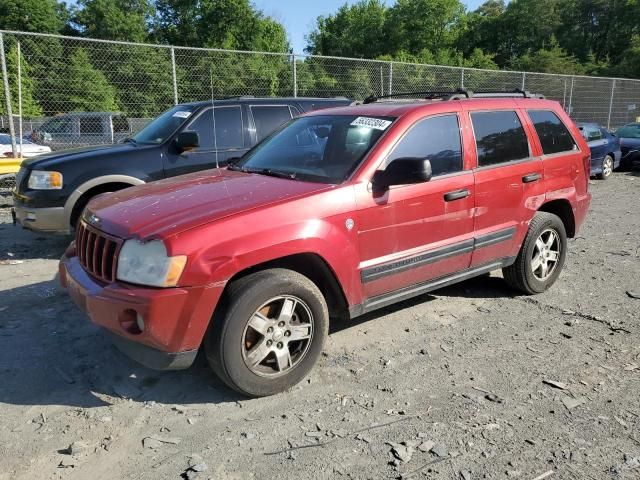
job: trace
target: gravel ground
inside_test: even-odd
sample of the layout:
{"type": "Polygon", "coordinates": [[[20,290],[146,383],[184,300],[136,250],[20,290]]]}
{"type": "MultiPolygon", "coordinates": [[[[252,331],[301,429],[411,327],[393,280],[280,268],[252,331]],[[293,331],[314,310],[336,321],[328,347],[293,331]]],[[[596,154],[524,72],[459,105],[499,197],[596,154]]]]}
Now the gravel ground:
{"type": "Polygon", "coordinates": [[[626,293],[640,293],[640,175],[619,172],[607,181],[592,182],[593,206],[580,236],[571,241],[565,271],[549,292],[533,297],[514,296],[496,273],[423,296],[354,321],[333,325],[325,354],[308,379],[287,393],[253,401],[239,397],[216,380],[201,357],[188,371],[161,373],[142,368],[116,352],[98,329],[89,323],[56,284],[57,260],[70,239],[36,235],[11,226],[9,211],[0,211],[0,479],[159,479],[333,478],[526,479],[640,479],[640,302],[626,293]]]}

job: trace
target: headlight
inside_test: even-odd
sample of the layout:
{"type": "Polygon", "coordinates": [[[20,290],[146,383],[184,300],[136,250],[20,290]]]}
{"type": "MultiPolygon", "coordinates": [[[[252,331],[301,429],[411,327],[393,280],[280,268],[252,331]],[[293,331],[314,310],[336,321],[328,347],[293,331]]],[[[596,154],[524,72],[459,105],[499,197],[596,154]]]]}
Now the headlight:
{"type": "Polygon", "coordinates": [[[171,287],[177,284],[186,264],[188,258],[184,255],[168,257],[164,243],[160,240],[156,240],[145,243],[132,239],[126,241],[120,251],[117,269],[117,279],[127,282],[144,285],[162,287],[171,287]]]}
{"type": "Polygon", "coordinates": [[[61,173],[52,171],[45,171],[33,170],[30,174],[28,182],[28,187],[31,189],[44,190],[57,189],[61,189],[63,185],[63,177],[61,173]]]}

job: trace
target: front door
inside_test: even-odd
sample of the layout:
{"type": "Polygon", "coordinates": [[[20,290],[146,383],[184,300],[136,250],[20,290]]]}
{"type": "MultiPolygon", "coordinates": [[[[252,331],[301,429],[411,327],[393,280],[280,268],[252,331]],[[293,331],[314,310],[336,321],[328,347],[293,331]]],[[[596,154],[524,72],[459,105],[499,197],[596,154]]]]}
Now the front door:
{"type": "Polygon", "coordinates": [[[226,165],[230,158],[242,156],[249,148],[248,142],[245,136],[246,129],[241,105],[228,105],[205,108],[182,129],[197,131],[199,138],[199,147],[183,152],[176,152],[174,146],[170,144],[165,161],[165,173],[167,177],[175,176],[226,165]]]}
{"type": "Polygon", "coordinates": [[[383,170],[392,160],[410,157],[427,158],[431,160],[433,176],[430,181],[413,185],[393,186],[384,192],[376,192],[363,188],[357,193],[360,272],[365,297],[369,298],[433,279],[468,268],[473,246],[473,222],[474,190],[473,173],[464,166],[459,123],[457,112],[420,119],[396,145],[381,167],[383,170]]]}

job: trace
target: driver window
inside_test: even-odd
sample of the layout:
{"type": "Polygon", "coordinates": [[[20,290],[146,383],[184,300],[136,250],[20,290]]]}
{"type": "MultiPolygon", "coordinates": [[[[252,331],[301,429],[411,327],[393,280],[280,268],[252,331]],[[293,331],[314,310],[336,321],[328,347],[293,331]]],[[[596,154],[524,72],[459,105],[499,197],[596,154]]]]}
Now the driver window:
{"type": "Polygon", "coordinates": [[[462,170],[462,151],[458,119],[456,114],[450,114],[423,119],[416,122],[394,148],[384,164],[385,168],[392,161],[399,158],[426,158],[430,160],[432,169],[432,175],[435,176],[457,172],[462,170]]]}

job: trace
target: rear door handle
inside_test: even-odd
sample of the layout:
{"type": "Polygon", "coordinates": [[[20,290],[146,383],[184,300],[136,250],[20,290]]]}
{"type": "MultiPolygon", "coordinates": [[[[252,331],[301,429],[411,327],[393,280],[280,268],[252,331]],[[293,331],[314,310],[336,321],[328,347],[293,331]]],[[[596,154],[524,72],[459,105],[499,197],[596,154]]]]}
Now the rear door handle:
{"type": "Polygon", "coordinates": [[[522,177],[522,182],[525,183],[531,183],[540,180],[543,176],[539,173],[531,173],[533,174],[529,174],[522,177]]]}
{"type": "Polygon", "coordinates": [[[444,194],[444,200],[447,202],[465,198],[469,196],[471,192],[467,189],[461,189],[463,190],[458,190],[450,192],[444,194]]]}

